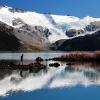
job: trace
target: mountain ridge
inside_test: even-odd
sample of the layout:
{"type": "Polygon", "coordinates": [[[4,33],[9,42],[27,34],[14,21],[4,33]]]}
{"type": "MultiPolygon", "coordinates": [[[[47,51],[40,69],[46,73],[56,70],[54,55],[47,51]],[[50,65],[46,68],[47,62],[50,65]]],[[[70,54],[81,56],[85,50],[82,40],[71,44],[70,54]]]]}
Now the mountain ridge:
{"type": "Polygon", "coordinates": [[[25,23],[31,26],[38,26],[47,27],[50,31],[52,33],[48,38],[51,43],[61,39],[69,39],[69,37],[65,34],[66,30],[75,29],[77,30],[85,28],[85,26],[90,24],[92,22],[96,21],[100,21],[100,18],[93,18],[88,16],[81,19],[77,17],[73,16],[64,16],[60,15],[44,14],[38,14],[40,13],[25,11],[27,12],[17,12],[18,10],[14,12],[9,11],[9,9],[15,9],[10,7],[9,7],[5,6],[7,7],[1,7],[0,12],[0,21],[2,21],[7,24],[13,27],[15,26],[12,25],[12,21],[17,18],[19,18],[25,23]],[[53,39],[54,38],[56,39],[53,39]]]}
{"type": "MultiPolygon", "coordinates": [[[[78,37],[81,38],[81,36],[90,35],[91,35],[100,30],[100,18],[94,18],[89,16],[82,18],[77,17],[73,16],[51,15],[53,14],[38,14],[40,13],[26,11],[15,8],[4,6],[2,7],[0,7],[0,29],[4,24],[4,28],[5,30],[1,31],[1,28],[0,30],[1,32],[0,33],[2,36],[2,33],[9,27],[14,30],[11,33],[13,36],[19,40],[20,40],[20,43],[18,42],[21,46],[21,50],[30,50],[30,49],[34,50],[34,48],[36,48],[40,50],[49,50],[49,47],[53,46],[51,45],[57,42],[58,41],[62,41],[58,43],[60,46],[63,42],[63,40],[73,40],[73,39],[78,37]],[[25,49],[22,49],[23,48],[25,49]]],[[[9,35],[9,34],[7,31],[6,33],[9,35]]],[[[7,40],[7,37],[6,38],[7,40]]],[[[13,49],[13,46],[12,47],[13,49]]]]}

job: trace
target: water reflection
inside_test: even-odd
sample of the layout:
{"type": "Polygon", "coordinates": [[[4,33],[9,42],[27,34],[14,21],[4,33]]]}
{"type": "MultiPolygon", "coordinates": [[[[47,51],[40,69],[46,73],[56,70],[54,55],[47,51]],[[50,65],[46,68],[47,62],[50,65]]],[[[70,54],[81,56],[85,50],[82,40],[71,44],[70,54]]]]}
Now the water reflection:
{"type": "Polygon", "coordinates": [[[60,65],[61,66],[57,68],[55,67],[49,67],[50,62],[51,63],[54,63],[54,61],[48,61],[46,62],[42,62],[48,67],[45,69],[43,69],[37,72],[32,71],[28,70],[18,70],[20,69],[15,70],[7,69],[0,69],[0,96],[5,96],[9,95],[12,90],[12,92],[17,91],[31,91],[39,89],[48,88],[66,87],[70,87],[78,85],[82,85],[86,87],[92,85],[100,85],[100,69],[98,64],[94,64],[84,63],[85,64],[79,63],[72,63],[74,64],[58,62],[60,65]],[[95,65],[94,67],[92,66],[95,65]]]}

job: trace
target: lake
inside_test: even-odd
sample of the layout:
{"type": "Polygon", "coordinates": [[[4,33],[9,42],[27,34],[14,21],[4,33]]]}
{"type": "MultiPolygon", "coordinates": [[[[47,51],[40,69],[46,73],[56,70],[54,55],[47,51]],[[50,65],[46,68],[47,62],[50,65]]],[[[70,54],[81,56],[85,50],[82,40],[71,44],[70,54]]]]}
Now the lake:
{"type": "MultiPolygon", "coordinates": [[[[86,63],[76,63],[73,65],[68,65],[67,62],[60,62],[56,61],[57,64],[58,62],[60,65],[60,66],[56,68],[57,67],[50,67],[49,64],[51,63],[55,63],[55,62],[55,61],[44,61],[43,64],[44,64],[48,67],[45,69],[41,70],[37,72],[33,72],[28,70],[16,70],[4,69],[0,69],[0,100],[43,100],[86,100],[100,100],[100,68],[98,64],[86,63]]],[[[41,53],[23,53],[24,55],[24,64],[27,64],[34,61],[35,58],[40,57],[47,59],[60,56],[63,54],[67,54],[65,53],[58,53],[54,52],[52,53],[46,52],[48,53],[43,52],[41,53]]],[[[0,53],[0,60],[8,61],[8,60],[12,61],[14,60],[18,61],[15,63],[19,63],[20,57],[22,53],[0,53]]]]}

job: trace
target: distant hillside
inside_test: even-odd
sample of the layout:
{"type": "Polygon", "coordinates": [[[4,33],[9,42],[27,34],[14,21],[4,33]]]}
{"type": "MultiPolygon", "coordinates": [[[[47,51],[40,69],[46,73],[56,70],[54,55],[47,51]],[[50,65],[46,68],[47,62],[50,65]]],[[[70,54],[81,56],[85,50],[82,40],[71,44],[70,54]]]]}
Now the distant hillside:
{"type": "Polygon", "coordinates": [[[100,30],[91,35],[82,36],[67,40],[63,40],[61,41],[62,40],[55,42],[57,43],[52,44],[51,49],[55,50],[66,51],[91,51],[100,50],[100,30]]]}

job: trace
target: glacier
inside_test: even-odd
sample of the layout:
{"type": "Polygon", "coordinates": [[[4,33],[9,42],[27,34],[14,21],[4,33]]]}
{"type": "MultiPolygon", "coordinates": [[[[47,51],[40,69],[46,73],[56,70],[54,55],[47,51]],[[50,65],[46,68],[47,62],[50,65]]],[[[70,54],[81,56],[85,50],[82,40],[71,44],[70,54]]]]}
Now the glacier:
{"type": "MultiPolygon", "coordinates": [[[[61,39],[69,39],[70,37],[66,35],[66,31],[68,31],[72,29],[77,30],[84,30],[84,28],[88,25],[93,22],[99,22],[100,20],[100,18],[95,18],[88,16],[87,16],[83,18],[81,18],[73,16],[58,15],[48,14],[42,14],[34,12],[26,11],[25,12],[17,10],[13,8],[5,6],[1,7],[0,8],[0,21],[15,28],[19,28],[24,24],[19,22],[17,26],[13,25],[13,21],[16,19],[20,19],[25,24],[32,26],[42,26],[44,28],[48,28],[51,34],[49,35],[48,40],[51,42],[49,43],[53,43],[61,39]]],[[[78,36],[82,35],[83,36],[87,34],[94,33],[92,32],[84,31],[84,34],[76,34],[75,37],[78,36]]],[[[72,36],[71,38],[73,38],[72,36]]],[[[100,30],[100,27],[99,28],[100,30]]]]}

